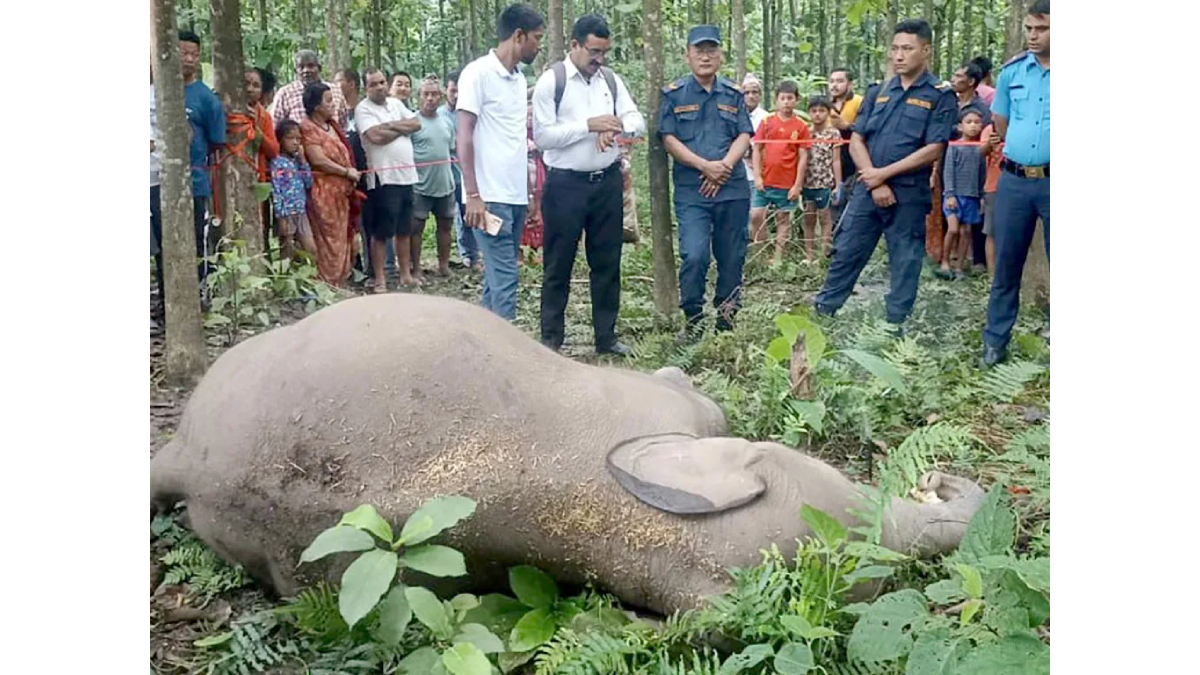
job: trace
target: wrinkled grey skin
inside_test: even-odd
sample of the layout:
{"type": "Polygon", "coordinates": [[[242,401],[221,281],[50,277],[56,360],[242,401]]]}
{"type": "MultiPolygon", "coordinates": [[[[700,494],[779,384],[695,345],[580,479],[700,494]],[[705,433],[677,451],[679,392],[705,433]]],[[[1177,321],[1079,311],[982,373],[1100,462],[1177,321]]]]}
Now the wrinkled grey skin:
{"type": "MultiPolygon", "coordinates": [[[[777,443],[757,443],[761,457],[748,468],[766,481],[766,493],[745,506],[713,515],[677,516],[652,508],[621,488],[605,468],[606,453],[624,441],[659,434],[691,434],[702,444],[749,444],[730,437],[720,407],[695,391],[678,368],[651,374],[581,364],[551,352],[508,323],[477,306],[446,298],[392,293],[343,301],[295,324],[251,338],[218,358],[188,401],[176,437],[151,460],[151,495],[156,508],[184,500],[193,531],[225,558],[243,564],[256,579],[285,596],[322,574],[336,581],[351,555],[329,564],[297,566],[300,554],[316,535],[359,504],[372,503],[396,528],[421,504],[437,495],[461,494],[479,502],[475,515],[436,540],[465,552],[473,587],[496,584],[506,567],[528,562],[569,583],[595,582],[629,604],[665,614],[695,606],[701,598],[726,590],[728,567],[754,565],[773,542],[785,550],[810,531],[797,515],[806,502],[849,524],[858,488],[833,467],[777,443]]],[[[883,540],[889,548],[926,556],[956,547],[983,494],[972,482],[941,475],[944,504],[920,505],[895,501],[883,540]]]]}

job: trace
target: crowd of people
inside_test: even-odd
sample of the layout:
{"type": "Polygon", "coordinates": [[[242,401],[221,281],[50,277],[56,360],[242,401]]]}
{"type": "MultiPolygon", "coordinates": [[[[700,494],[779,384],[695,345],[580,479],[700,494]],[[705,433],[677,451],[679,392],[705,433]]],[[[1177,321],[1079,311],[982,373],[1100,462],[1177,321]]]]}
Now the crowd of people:
{"type": "MultiPolygon", "coordinates": [[[[521,70],[538,56],[545,19],[529,5],[513,4],[497,17],[497,47],[444,78],[348,68],[326,83],[317,53],[303,49],[294,56],[295,80],[277,90],[270,71],[248,68],[245,83],[250,115],[226,117],[215,94],[197,78],[201,39],[186,30],[178,37],[188,119],[197,255],[206,255],[211,168],[225,148],[227,127],[250,125],[244,154],[273,193],[262,213],[264,232],[273,227],[288,258],[299,248],[315,259],[322,280],[344,285],[357,265],[370,292],[387,292],[390,271],[408,288],[424,284],[421,249],[427,218],[436,222],[437,276],[450,275],[451,263],[483,273],[483,307],[513,321],[523,246],[542,250],[541,341],[552,350],[563,348],[565,312],[580,237],[587,257],[596,352],[628,355],[617,334],[622,243],[637,240],[636,212],[629,173],[629,145],[646,134],[647,123],[621,77],[606,65],[613,38],[604,17],[589,13],[573,23],[566,59],[548,65],[531,88],[521,70]]],[[[991,61],[982,56],[961,65],[945,83],[928,72],[932,33],[925,19],[907,19],[896,24],[890,50],[891,77],[857,94],[850,70],[836,67],[828,76],[828,93],[803,99],[795,81],[776,82],[771,113],[763,105],[763,83],[751,73],[740,85],[718,75],[724,57],[719,27],[704,24],[689,30],[685,55],[690,74],[665,86],[657,115],[659,136],[673,160],[673,199],[679,234],[680,300],[690,339],[702,332],[708,267],[715,258],[717,277],[713,300],[718,331],[731,328],[741,301],[742,273],[750,240],[765,246],[773,222],[775,265],[792,241],[792,213],[800,211],[805,263],[829,257],[828,275],[814,302],[816,313],[831,316],[845,303],[881,236],[886,240],[891,280],[885,316],[898,336],[912,308],[925,253],[935,259],[935,274],[953,281],[975,268],[993,275],[982,361],[989,366],[1003,359],[1015,320],[1021,275],[1036,223],[1042,220],[1049,254],[1049,0],[1036,0],[1024,20],[1028,50],[1010,60],[993,83],[991,61]]],[[[160,144],[151,78],[151,244],[161,289],[161,223],[157,181],[160,144]]]]}

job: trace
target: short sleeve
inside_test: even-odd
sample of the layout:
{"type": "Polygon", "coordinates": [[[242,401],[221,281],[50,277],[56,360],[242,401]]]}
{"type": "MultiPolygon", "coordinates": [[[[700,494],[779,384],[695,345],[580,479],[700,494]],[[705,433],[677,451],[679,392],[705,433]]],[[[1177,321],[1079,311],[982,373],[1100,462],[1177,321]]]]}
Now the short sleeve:
{"type": "Polygon", "coordinates": [[[661,136],[666,134],[677,135],[676,120],[673,110],[673,104],[670,98],[664,93],[660,102],[658,134],[661,136]]]}
{"type": "Polygon", "coordinates": [[[952,90],[938,90],[939,95],[935,107],[926,124],[925,135],[925,144],[940,143],[945,143],[949,141],[954,130],[957,116],[957,104],[956,97],[952,90]]]}
{"type": "Polygon", "coordinates": [[[1009,95],[1009,89],[1014,70],[1017,64],[1013,64],[1003,69],[997,81],[994,95],[990,108],[992,115],[998,115],[1007,118],[1010,116],[1010,107],[1011,101],[1009,95]]]}
{"type": "Polygon", "coordinates": [[[767,139],[767,129],[769,117],[766,117],[760,122],[757,129],[754,133],[753,138],[760,141],[767,139]]]}
{"type": "Polygon", "coordinates": [[[366,100],[355,107],[355,122],[357,131],[361,137],[368,130],[384,122],[379,115],[377,111],[377,106],[371,106],[365,105],[366,100]]]}
{"type": "Polygon", "coordinates": [[[748,109],[745,103],[744,95],[739,91],[737,94],[738,103],[737,124],[737,130],[739,135],[744,134],[751,135],[755,135],[755,129],[750,119],[748,109]]]}
{"type": "Polygon", "coordinates": [[[851,131],[865,137],[866,136],[865,127],[867,122],[872,114],[878,92],[878,88],[868,88],[868,89],[856,114],[855,121],[851,127],[851,131]]]}
{"type": "Polygon", "coordinates": [[[481,110],[483,98],[481,72],[477,62],[471,62],[462,72],[458,83],[459,91],[456,109],[474,114],[478,116],[481,110]]]}

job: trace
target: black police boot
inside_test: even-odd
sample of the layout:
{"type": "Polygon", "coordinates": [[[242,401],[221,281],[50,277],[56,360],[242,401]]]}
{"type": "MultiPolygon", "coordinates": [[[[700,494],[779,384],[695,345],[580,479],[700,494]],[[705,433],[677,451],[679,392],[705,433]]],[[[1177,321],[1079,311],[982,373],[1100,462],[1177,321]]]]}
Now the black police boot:
{"type": "Polygon", "coordinates": [[[837,310],[814,302],[814,309],[817,315],[830,318],[833,318],[837,310]]]}
{"type": "Polygon", "coordinates": [[[610,344],[602,347],[597,345],[596,353],[603,355],[612,355],[622,357],[629,357],[632,353],[632,348],[619,341],[614,341],[610,344]]]}
{"type": "Polygon", "coordinates": [[[686,325],[676,336],[677,342],[684,345],[693,344],[699,341],[703,336],[702,314],[695,315],[686,317],[686,325]]]}
{"type": "Polygon", "coordinates": [[[887,324],[887,333],[894,339],[899,340],[904,338],[904,330],[903,323],[897,323],[888,321],[887,324]]]}
{"type": "Polygon", "coordinates": [[[1007,358],[1006,348],[998,347],[993,347],[985,345],[981,361],[982,367],[986,369],[991,367],[1003,361],[1007,358]]]}

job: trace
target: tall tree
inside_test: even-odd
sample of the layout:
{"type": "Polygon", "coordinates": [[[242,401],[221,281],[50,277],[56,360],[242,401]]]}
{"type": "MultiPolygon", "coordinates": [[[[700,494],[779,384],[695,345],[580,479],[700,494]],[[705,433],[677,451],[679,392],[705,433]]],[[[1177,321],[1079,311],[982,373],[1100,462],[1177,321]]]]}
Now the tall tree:
{"type": "Polygon", "coordinates": [[[339,56],[338,60],[343,68],[353,67],[352,49],[350,32],[351,18],[349,9],[347,4],[347,0],[337,0],[338,6],[338,21],[340,29],[338,38],[339,56]]]}
{"type": "Polygon", "coordinates": [[[819,69],[821,73],[828,74],[830,66],[827,57],[827,40],[828,26],[826,8],[827,0],[820,0],[818,12],[819,30],[819,41],[818,45],[819,53],[819,69]]]}
{"type": "Polygon", "coordinates": [[[296,6],[297,24],[300,36],[300,47],[310,49],[314,47],[314,40],[312,22],[313,11],[311,0],[299,0],[296,6]]]}
{"type": "Polygon", "coordinates": [[[163,144],[160,180],[163,232],[161,245],[164,269],[165,342],[166,376],[171,383],[187,386],[198,381],[206,367],[207,355],[201,319],[195,252],[189,147],[189,127],[184,100],[184,88],[179,55],[175,0],[152,0],[150,14],[152,23],[157,117],[163,144]]]}
{"type": "Polygon", "coordinates": [[[339,29],[338,24],[338,0],[325,0],[326,7],[325,18],[325,28],[326,38],[324,63],[328,73],[335,73],[343,67],[340,61],[340,53],[338,46],[339,29]]]}
{"type": "Polygon", "coordinates": [[[563,29],[564,25],[563,0],[549,0],[548,8],[547,29],[549,35],[547,60],[552,63],[563,60],[565,56],[565,49],[563,29]]]}
{"type": "Polygon", "coordinates": [[[463,60],[468,61],[474,57],[478,48],[478,32],[476,22],[477,15],[476,8],[476,0],[467,0],[465,27],[466,38],[468,47],[467,52],[463,60]]]}
{"type": "Polygon", "coordinates": [[[770,97],[768,93],[774,81],[774,74],[772,70],[775,62],[771,49],[774,44],[771,35],[773,8],[772,0],[762,0],[762,28],[763,32],[762,47],[762,69],[762,80],[763,100],[769,108],[770,97]]]}
{"type": "Polygon", "coordinates": [[[211,0],[211,20],[214,85],[229,121],[226,134],[226,150],[222,150],[217,172],[217,196],[220,201],[218,209],[225,222],[224,232],[237,232],[236,238],[244,241],[247,252],[252,255],[263,250],[261,219],[259,206],[254,194],[254,185],[257,180],[256,158],[249,146],[254,123],[245,96],[245,64],[240,19],[240,0],[211,0]]]}
{"type": "Polygon", "coordinates": [[[955,69],[956,65],[955,61],[954,36],[954,24],[956,5],[956,0],[947,0],[944,8],[946,40],[946,55],[945,62],[941,71],[939,71],[939,76],[943,73],[955,69]]]}
{"type": "Polygon", "coordinates": [[[258,0],[258,14],[260,31],[264,36],[268,34],[269,29],[268,12],[268,0],[258,0]]]}
{"type": "Polygon", "coordinates": [[[747,72],[747,53],[744,8],[744,0],[731,0],[731,8],[732,40],[736,66],[736,81],[739,85],[744,79],[747,72]]]}
{"type": "Polygon", "coordinates": [[[1006,23],[1006,36],[1003,61],[1006,61],[1024,48],[1025,42],[1023,31],[1023,21],[1028,5],[1026,0],[1009,0],[1009,10],[1006,23]]]}
{"type": "Polygon", "coordinates": [[[644,60],[647,74],[646,87],[646,106],[648,126],[648,157],[651,203],[652,245],[655,307],[664,316],[673,316],[678,302],[678,290],[672,233],[671,202],[667,153],[658,135],[659,117],[664,79],[664,63],[661,0],[643,0],[644,37],[644,60]]]}
{"type": "MultiPolygon", "coordinates": [[[[841,44],[843,23],[842,20],[841,0],[834,0],[833,11],[833,24],[835,28],[833,39],[832,53],[830,59],[831,67],[837,67],[841,62],[841,44]]],[[[824,71],[822,75],[827,75],[828,71],[824,71]]]]}
{"type": "Polygon", "coordinates": [[[963,56],[960,62],[965,62],[973,58],[972,52],[974,48],[973,39],[973,24],[971,20],[973,11],[973,0],[965,0],[963,6],[962,25],[963,23],[963,56]]]}
{"type": "Polygon", "coordinates": [[[372,0],[372,4],[371,41],[369,51],[373,54],[374,60],[372,64],[376,67],[382,67],[382,31],[383,11],[382,0],[372,0]]]}

